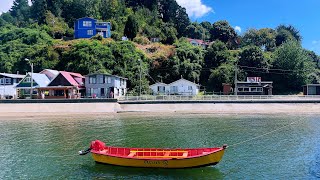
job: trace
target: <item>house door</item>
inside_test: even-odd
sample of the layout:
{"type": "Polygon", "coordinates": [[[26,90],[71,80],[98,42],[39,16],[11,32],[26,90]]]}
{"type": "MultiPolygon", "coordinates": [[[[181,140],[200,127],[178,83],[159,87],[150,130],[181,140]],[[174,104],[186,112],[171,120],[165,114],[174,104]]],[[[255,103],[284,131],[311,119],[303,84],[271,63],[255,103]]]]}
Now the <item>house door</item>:
{"type": "Polygon", "coordinates": [[[103,97],[105,96],[105,88],[101,88],[100,91],[100,96],[103,97]]]}

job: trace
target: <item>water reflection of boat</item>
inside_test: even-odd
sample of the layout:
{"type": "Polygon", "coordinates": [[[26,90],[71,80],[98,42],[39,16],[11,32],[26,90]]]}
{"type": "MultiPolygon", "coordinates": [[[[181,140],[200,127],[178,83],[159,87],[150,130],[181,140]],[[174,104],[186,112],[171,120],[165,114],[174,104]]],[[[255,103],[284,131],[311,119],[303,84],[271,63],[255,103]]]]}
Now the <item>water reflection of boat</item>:
{"type": "Polygon", "coordinates": [[[92,141],[89,149],[85,151],[79,151],[80,155],[84,155],[91,152],[94,160],[98,163],[102,163],[114,165],[134,167],[140,167],[163,168],[188,168],[201,167],[206,166],[215,165],[220,162],[223,156],[225,150],[227,146],[208,148],[179,149],[171,149],[149,148],[131,148],[119,147],[105,146],[104,142],[97,140],[96,141],[92,141]]]}

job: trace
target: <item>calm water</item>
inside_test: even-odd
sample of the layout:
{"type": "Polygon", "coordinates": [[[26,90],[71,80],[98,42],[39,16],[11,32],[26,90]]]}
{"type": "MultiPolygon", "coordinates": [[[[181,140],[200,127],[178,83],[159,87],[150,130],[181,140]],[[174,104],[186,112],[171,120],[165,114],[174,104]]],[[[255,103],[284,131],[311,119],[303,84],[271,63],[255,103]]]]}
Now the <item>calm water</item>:
{"type": "Polygon", "coordinates": [[[108,117],[74,118],[19,118],[12,120],[0,119],[0,179],[144,179],[285,179],[315,179],[320,178],[320,117],[316,115],[200,115],[193,114],[165,115],[150,115],[116,114],[108,117]],[[131,168],[95,164],[90,155],[78,157],[77,152],[88,147],[91,140],[100,139],[114,146],[147,147],[203,147],[220,146],[224,144],[231,145],[220,163],[213,167],[178,170],[131,168]]]}

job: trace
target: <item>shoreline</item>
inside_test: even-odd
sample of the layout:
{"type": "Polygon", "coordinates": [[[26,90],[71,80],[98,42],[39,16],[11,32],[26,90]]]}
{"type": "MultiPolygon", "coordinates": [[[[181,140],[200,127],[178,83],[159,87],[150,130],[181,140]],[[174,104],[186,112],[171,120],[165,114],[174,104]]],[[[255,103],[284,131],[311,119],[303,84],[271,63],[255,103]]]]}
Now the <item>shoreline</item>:
{"type": "Polygon", "coordinates": [[[147,116],[159,115],[163,116],[175,114],[204,115],[235,115],[239,114],[244,115],[259,115],[263,114],[267,115],[288,114],[304,115],[313,114],[320,114],[320,104],[316,103],[185,103],[171,103],[145,104],[101,103],[49,103],[41,104],[43,103],[11,104],[5,103],[7,104],[0,104],[0,119],[8,119],[21,118],[30,119],[40,117],[83,118],[92,117],[96,118],[110,116],[142,115],[147,116]]]}

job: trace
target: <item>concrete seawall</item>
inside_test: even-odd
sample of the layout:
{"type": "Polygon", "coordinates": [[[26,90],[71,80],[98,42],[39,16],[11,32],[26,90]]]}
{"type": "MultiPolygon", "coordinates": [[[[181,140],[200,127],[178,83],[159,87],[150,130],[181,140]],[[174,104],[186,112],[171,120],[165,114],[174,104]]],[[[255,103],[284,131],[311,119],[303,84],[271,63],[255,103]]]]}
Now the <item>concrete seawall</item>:
{"type": "Polygon", "coordinates": [[[0,104],[0,114],[7,113],[78,113],[84,113],[82,114],[91,113],[113,113],[118,111],[120,107],[118,103],[35,103],[21,104],[16,103],[12,104],[0,104]]]}
{"type": "Polygon", "coordinates": [[[98,102],[87,100],[77,102],[51,101],[34,102],[30,101],[16,102],[10,103],[10,101],[6,101],[6,103],[0,103],[0,115],[26,113],[30,113],[34,114],[38,113],[63,114],[83,114],[106,113],[135,112],[158,112],[162,113],[169,112],[178,112],[201,113],[244,113],[248,114],[263,113],[320,113],[320,103],[311,101],[309,102],[296,102],[298,101],[290,102],[251,102],[253,101],[247,102],[243,101],[239,102],[186,102],[154,102],[150,103],[146,102],[126,102],[104,101],[99,100],[98,102]]]}
{"type": "Polygon", "coordinates": [[[230,103],[191,103],[185,104],[180,104],[121,104],[121,111],[124,112],[182,112],[205,113],[217,113],[215,114],[224,113],[243,113],[247,114],[266,113],[310,113],[320,113],[320,104],[306,103],[267,103],[269,104],[261,103],[234,103],[236,104],[230,103]]]}

